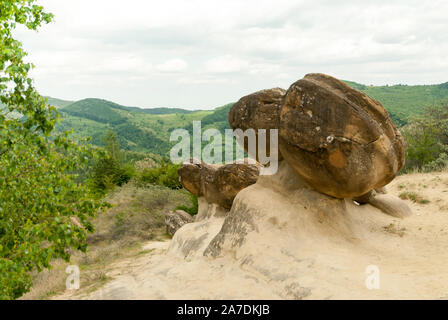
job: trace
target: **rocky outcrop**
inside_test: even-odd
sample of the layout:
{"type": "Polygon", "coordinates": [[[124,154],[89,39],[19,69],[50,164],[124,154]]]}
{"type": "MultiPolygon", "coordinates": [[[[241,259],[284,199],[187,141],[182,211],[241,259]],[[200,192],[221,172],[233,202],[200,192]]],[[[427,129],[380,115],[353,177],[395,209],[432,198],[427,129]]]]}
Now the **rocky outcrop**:
{"type": "MultiPolygon", "coordinates": [[[[186,298],[192,290],[196,292],[195,297],[229,299],[236,297],[295,299],[345,299],[349,297],[389,298],[403,295],[396,288],[405,282],[408,289],[403,292],[418,292],[409,284],[408,253],[415,250],[402,239],[406,228],[402,227],[397,235],[398,219],[410,215],[409,207],[401,200],[384,192],[383,186],[392,180],[404,163],[402,138],[381,104],[332,77],[319,74],[312,74],[293,84],[286,93],[280,89],[264,90],[243,98],[231,110],[229,117],[232,128],[257,129],[280,128],[280,149],[284,160],[279,162],[277,172],[272,175],[259,175],[260,166],[243,164],[215,165],[186,163],[179,168],[179,177],[183,186],[198,197],[199,211],[193,223],[188,223],[176,232],[161,263],[151,263],[158,269],[136,281],[132,278],[131,292],[143,292],[151,297],[164,298],[167,290],[172,292],[167,297],[186,298]],[[381,282],[381,290],[367,290],[364,274],[372,266],[381,266],[381,273],[388,278],[381,282]],[[402,261],[406,268],[396,271],[402,261]],[[189,284],[185,290],[186,276],[189,284]]],[[[107,293],[123,290],[119,282],[117,288],[106,284],[107,293]]],[[[425,262],[426,256],[416,255],[418,264],[425,262]]],[[[412,238],[419,234],[415,227],[412,238]]]]}
{"type": "MultiPolygon", "coordinates": [[[[181,181],[186,188],[200,197],[200,219],[175,234],[168,253],[188,259],[195,258],[229,259],[258,279],[266,279],[283,298],[299,299],[320,296],[316,284],[320,276],[311,277],[315,269],[320,274],[332,273],[338,262],[340,249],[344,251],[350,262],[380,249],[383,244],[395,240],[384,234],[385,226],[391,225],[391,219],[407,217],[412,213],[404,201],[386,193],[383,187],[391,181],[404,163],[404,150],[403,139],[381,104],[338,80],[322,74],[311,74],[295,83],[285,92],[280,89],[264,90],[242,98],[230,111],[229,119],[232,129],[259,129],[279,128],[279,147],[284,160],[280,162],[276,174],[257,176],[258,168],[245,165],[212,166],[205,164],[184,164],[179,171],[181,181]]],[[[367,267],[372,260],[360,258],[367,267]]],[[[350,265],[341,264],[338,268],[346,268],[350,265]]],[[[320,287],[327,288],[328,282],[320,287]]]]}
{"type": "MultiPolygon", "coordinates": [[[[350,198],[363,196],[373,189],[382,187],[389,183],[404,164],[404,140],[384,108],[378,101],[332,77],[321,74],[310,74],[291,85],[286,94],[281,88],[260,91],[242,98],[234,105],[229,114],[229,122],[232,128],[251,129],[257,130],[275,128],[279,128],[279,139],[280,159],[284,158],[297,174],[317,191],[339,198],[350,198]]],[[[243,146],[247,150],[247,145],[243,146]]]]}
{"type": "Polygon", "coordinates": [[[189,191],[198,197],[204,197],[208,202],[217,204],[225,209],[230,209],[234,199],[239,191],[253,184],[257,181],[261,166],[257,164],[238,164],[238,163],[223,165],[211,165],[203,163],[196,164],[194,163],[184,163],[179,169],[179,178],[182,185],[189,191]]]}
{"type": "MultiPolygon", "coordinates": [[[[259,91],[240,99],[229,112],[229,122],[232,128],[241,130],[254,129],[257,135],[257,149],[259,130],[279,129],[279,160],[284,159],[298,177],[314,190],[339,199],[351,198],[362,204],[373,203],[389,212],[390,205],[379,205],[379,199],[386,197],[372,197],[383,187],[391,181],[404,164],[404,144],[402,136],[393,123],[384,107],[377,101],[363,93],[330,76],[322,74],[310,74],[295,83],[286,91],[280,88],[259,91]]],[[[180,180],[185,188],[196,195],[229,210],[237,193],[256,182],[259,174],[259,168],[255,166],[234,164],[223,166],[202,164],[185,164],[179,170],[180,180]]],[[[265,150],[258,150],[250,156],[259,159],[260,152],[270,155],[270,146],[268,138],[265,150]]],[[[409,212],[404,206],[394,206],[393,215],[399,214],[395,210],[404,211],[399,216],[407,216],[409,212]]],[[[243,143],[244,149],[251,154],[247,144],[243,143]]]]}
{"type": "MultiPolygon", "coordinates": [[[[256,145],[255,154],[251,153],[246,142],[242,147],[251,157],[260,161],[259,154],[270,156],[270,129],[279,129],[280,112],[284,95],[286,94],[286,90],[279,88],[274,88],[272,89],[264,90],[251,94],[240,99],[232,108],[229,113],[228,119],[230,126],[233,130],[240,129],[244,131],[250,129],[254,129],[256,134],[256,145]],[[258,140],[260,128],[266,130],[266,148],[260,149],[259,148],[258,140]]],[[[282,160],[280,152],[277,159],[282,160]]]]}
{"type": "Polygon", "coordinates": [[[340,292],[349,292],[356,296],[372,292],[366,289],[363,273],[368,265],[383,263],[398,254],[396,248],[403,238],[393,233],[385,232],[384,227],[397,223],[396,219],[370,204],[358,205],[350,199],[339,199],[326,195],[315,190],[296,174],[286,161],[281,161],[277,174],[269,176],[260,176],[256,183],[240,191],[234,199],[231,210],[221,217],[212,216],[185,226],[174,237],[168,250],[169,255],[182,258],[194,265],[202,262],[205,270],[216,263],[217,275],[242,274],[241,279],[252,279],[251,285],[257,287],[266,287],[283,299],[325,299],[332,296],[345,297],[340,292]],[[377,258],[380,251],[383,258],[377,258]]]}
{"type": "Polygon", "coordinates": [[[183,226],[188,223],[192,223],[194,220],[192,216],[186,212],[182,210],[175,210],[177,211],[167,213],[165,216],[166,231],[169,235],[173,236],[176,232],[179,229],[183,226]]]}
{"type": "Polygon", "coordinates": [[[402,137],[382,105],[361,92],[332,77],[321,74],[309,74],[291,86],[285,96],[280,115],[280,149],[283,156],[297,174],[318,191],[339,198],[348,198],[362,195],[375,188],[383,187],[391,181],[404,164],[404,143],[402,137]]]}

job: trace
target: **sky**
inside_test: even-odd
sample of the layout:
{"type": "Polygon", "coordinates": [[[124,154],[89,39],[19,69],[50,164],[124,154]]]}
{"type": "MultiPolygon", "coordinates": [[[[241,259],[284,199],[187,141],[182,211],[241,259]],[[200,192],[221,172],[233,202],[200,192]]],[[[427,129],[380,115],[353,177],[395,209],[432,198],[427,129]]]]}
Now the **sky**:
{"type": "Polygon", "coordinates": [[[126,106],[151,107],[177,107],[189,109],[211,109],[237,100],[243,96],[262,89],[277,87],[287,88],[308,73],[318,72],[369,85],[402,84],[435,84],[448,82],[448,1],[380,0],[315,0],[309,1],[219,0],[162,0],[41,0],[37,2],[55,15],[55,21],[36,32],[18,28],[15,34],[29,53],[28,60],[36,64],[32,74],[40,94],[68,100],[79,100],[85,98],[103,98],[126,106]]]}

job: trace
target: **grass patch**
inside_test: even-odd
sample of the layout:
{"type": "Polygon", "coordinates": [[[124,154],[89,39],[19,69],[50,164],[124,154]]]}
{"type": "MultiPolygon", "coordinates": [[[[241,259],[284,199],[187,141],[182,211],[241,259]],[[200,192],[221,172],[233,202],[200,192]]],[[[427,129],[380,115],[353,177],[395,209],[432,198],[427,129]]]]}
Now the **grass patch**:
{"type": "Polygon", "coordinates": [[[416,203],[422,204],[426,204],[430,203],[430,201],[426,199],[425,199],[415,192],[403,192],[399,194],[399,197],[403,200],[410,200],[416,203]]]}
{"type": "Polygon", "coordinates": [[[145,249],[147,250],[143,250],[137,253],[136,255],[138,256],[150,253],[154,251],[156,249],[145,249]]]}

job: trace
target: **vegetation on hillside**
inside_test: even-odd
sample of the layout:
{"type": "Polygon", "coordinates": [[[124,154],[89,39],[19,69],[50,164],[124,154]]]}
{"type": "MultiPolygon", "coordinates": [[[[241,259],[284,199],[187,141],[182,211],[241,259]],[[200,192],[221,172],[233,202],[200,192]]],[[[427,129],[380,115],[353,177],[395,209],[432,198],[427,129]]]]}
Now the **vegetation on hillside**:
{"type": "Polygon", "coordinates": [[[73,103],[73,101],[64,100],[50,97],[44,97],[47,98],[47,101],[50,106],[53,106],[57,108],[62,108],[69,105],[73,103]]]}
{"type": "Polygon", "coordinates": [[[92,137],[92,144],[99,146],[104,146],[103,137],[104,133],[108,128],[116,132],[121,146],[126,151],[151,153],[159,155],[166,156],[171,148],[173,144],[169,142],[170,134],[174,129],[185,128],[191,125],[192,121],[204,119],[202,118],[213,113],[212,111],[191,111],[180,109],[163,108],[149,109],[145,109],[126,107],[105,100],[95,99],[86,99],[74,103],[60,109],[63,119],[57,126],[57,131],[73,130],[75,135],[80,138],[88,137],[92,137]]]}
{"type": "Polygon", "coordinates": [[[103,100],[97,99],[85,99],[80,101],[73,103],[61,109],[62,112],[70,115],[88,119],[98,122],[103,123],[107,123],[113,125],[120,124],[126,122],[127,118],[126,114],[120,113],[120,106],[114,103],[103,100]]]}
{"type": "Polygon", "coordinates": [[[124,162],[125,158],[123,152],[120,148],[116,134],[112,130],[107,130],[104,137],[105,151],[101,156],[94,160],[93,168],[88,181],[94,190],[96,190],[102,194],[114,189],[115,186],[121,186],[127,183],[135,174],[134,167],[131,165],[124,162]]]}
{"type": "Polygon", "coordinates": [[[448,104],[445,105],[425,108],[421,115],[411,117],[407,126],[400,128],[406,143],[406,164],[403,172],[408,172],[413,170],[430,171],[435,171],[443,169],[448,165],[448,104]]]}
{"type": "MultiPolygon", "coordinates": [[[[167,155],[173,144],[169,142],[170,133],[175,129],[183,128],[192,133],[192,121],[201,120],[203,129],[216,128],[222,132],[229,128],[228,119],[228,112],[234,103],[228,104],[210,111],[192,111],[181,109],[164,108],[144,109],[133,107],[125,107],[109,101],[98,99],[85,99],[73,103],[64,105],[60,110],[63,116],[63,120],[57,127],[59,131],[72,130],[79,137],[92,137],[92,143],[99,146],[104,146],[102,137],[107,128],[114,130],[117,134],[120,144],[124,150],[138,152],[151,153],[163,156],[167,155]]],[[[425,107],[435,106],[448,100],[448,83],[437,85],[415,86],[400,85],[390,86],[369,86],[353,82],[345,81],[352,87],[362,91],[381,102],[385,106],[396,125],[400,127],[406,125],[410,117],[420,114],[425,107]]]]}
{"type": "Polygon", "coordinates": [[[448,102],[448,82],[437,85],[417,85],[413,86],[409,85],[373,86],[364,85],[349,81],[344,81],[349,85],[354,88],[364,92],[371,97],[381,102],[392,116],[395,120],[399,120],[399,125],[406,122],[410,116],[417,115],[421,113],[425,107],[433,107],[448,102]]]}

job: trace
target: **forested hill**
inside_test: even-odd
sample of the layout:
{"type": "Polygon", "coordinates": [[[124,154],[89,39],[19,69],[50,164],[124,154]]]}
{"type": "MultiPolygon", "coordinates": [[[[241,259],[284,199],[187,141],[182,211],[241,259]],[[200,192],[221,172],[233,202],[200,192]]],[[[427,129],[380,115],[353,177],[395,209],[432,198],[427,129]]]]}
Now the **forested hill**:
{"type": "MultiPolygon", "coordinates": [[[[214,110],[202,111],[204,110],[193,111],[176,108],[161,108],[145,109],[134,107],[126,107],[103,99],[84,99],[59,108],[62,115],[62,120],[57,127],[57,131],[74,130],[75,135],[82,137],[92,136],[92,142],[97,145],[102,145],[102,138],[108,127],[117,133],[122,149],[131,151],[166,155],[171,147],[169,140],[171,131],[178,128],[189,128],[193,120],[203,120],[212,126],[221,124],[226,115],[216,118],[214,110]],[[213,120],[207,120],[209,116],[213,120]]],[[[218,113],[219,107],[215,113],[221,116],[222,111],[218,113]]],[[[223,113],[228,114],[230,107],[223,113]]]]}
{"type": "MultiPolygon", "coordinates": [[[[119,137],[122,148],[132,151],[164,155],[168,153],[172,144],[169,143],[169,137],[172,130],[179,128],[191,129],[192,121],[201,120],[204,129],[215,128],[222,130],[229,127],[227,120],[228,113],[233,103],[211,110],[204,110],[194,111],[177,108],[159,108],[147,109],[123,106],[109,101],[98,99],[86,99],[75,102],[67,101],[53,98],[49,98],[49,103],[58,107],[64,119],[58,126],[58,130],[74,130],[75,134],[81,137],[91,136],[94,144],[101,145],[103,135],[107,128],[113,129],[119,137]]],[[[384,86],[369,86],[353,82],[345,81],[351,86],[366,93],[383,104],[389,112],[394,121],[400,126],[404,125],[410,115],[418,114],[424,107],[448,102],[448,84],[411,86],[404,85],[384,86]]]]}
{"type": "Polygon", "coordinates": [[[421,111],[423,107],[438,105],[442,103],[448,103],[448,82],[436,85],[418,85],[414,86],[404,85],[382,86],[369,86],[349,81],[344,81],[349,85],[354,88],[364,92],[371,97],[381,102],[389,112],[404,121],[406,121],[409,115],[417,114],[421,111]]]}

